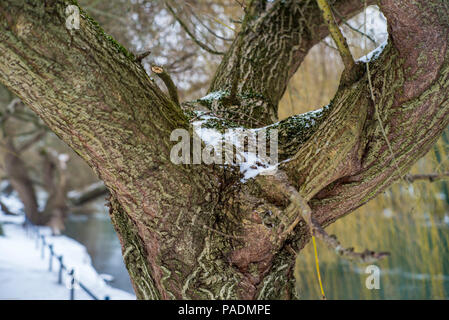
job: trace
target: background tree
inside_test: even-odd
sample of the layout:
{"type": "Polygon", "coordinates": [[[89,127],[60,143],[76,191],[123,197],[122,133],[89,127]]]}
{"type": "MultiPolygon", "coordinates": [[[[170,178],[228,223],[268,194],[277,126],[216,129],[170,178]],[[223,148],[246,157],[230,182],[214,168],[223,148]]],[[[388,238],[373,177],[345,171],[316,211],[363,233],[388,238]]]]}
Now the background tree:
{"type": "MultiPolygon", "coordinates": [[[[15,191],[23,206],[23,210],[26,216],[26,223],[31,223],[37,225],[47,225],[51,227],[55,235],[64,230],[64,222],[70,207],[73,211],[76,206],[82,205],[96,197],[106,194],[106,190],[103,184],[94,184],[89,187],[76,193],[68,194],[69,189],[83,186],[82,182],[73,177],[68,169],[69,154],[65,153],[68,147],[64,148],[56,137],[50,134],[49,130],[35,114],[27,110],[20,100],[1,86],[2,95],[6,103],[0,105],[1,136],[0,143],[0,154],[3,158],[2,175],[1,179],[9,182],[4,189],[9,193],[15,191]]],[[[14,210],[10,210],[6,204],[0,201],[0,205],[4,213],[12,215],[17,214],[14,210]]],[[[79,161],[74,160],[75,167],[79,161]]]]}
{"type": "MultiPolygon", "coordinates": [[[[51,129],[83,158],[106,184],[112,195],[110,202],[112,219],[121,239],[125,260],[139,298],[270,298],[293,297],[295,293],[292,278],[293,252],[301,249],[310,238],[310,231],[330,240],[321,228],[359,207],[405,174],[413,163],[428,151],[447,125],[447,2],[439,0],[413,2],[384,0],[378,4],[388,20],[390,40],[385,49],[366,66],[358,65],[354,77],[344,79],[331,104],[312,118],[308,115],[292,117],[277,124],[280,134],[280,157],[285,160],[278,176],[259,176],[242,184],[239,170],[209,166],[176,166],[169,161],[171,131],[177,128],[189,128],[188,116],[153,83],[134,56],[104,33],[86,14],[82,13],[81,30],[70,33],[64,27],[66,2],[59,1],[43,4],[28,4],[24,1],[5,1],[0,6],[2,21],[0,69],[0,80],[37,113],[51,129]]],[[[278,104],[290,79],[310,49],[328,34],[315,1],[276,1],[272,3],[248,1],[239,31],[217,70],[209,91],[223,93],[205,105],[225,121],[249,127],[276,122],[278,104]]],[[[342,0],[332,2],[335,11],[348,18],[361,11],[365,5],[359,1],[342,0]]],[[[205,103],[192,101],[182,106],[190,109],[205,103]]],[[[371,254],[360,254],[358,258],[374,258],[371,254]]]]}

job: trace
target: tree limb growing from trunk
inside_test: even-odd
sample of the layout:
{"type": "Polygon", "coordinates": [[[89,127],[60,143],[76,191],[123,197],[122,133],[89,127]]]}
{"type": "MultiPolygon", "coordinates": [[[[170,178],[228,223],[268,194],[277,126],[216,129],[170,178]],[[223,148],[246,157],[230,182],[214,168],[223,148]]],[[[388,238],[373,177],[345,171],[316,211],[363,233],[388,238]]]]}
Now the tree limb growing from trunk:
{"type": "MultiPolygon", "coordinates": [[[[84,159],[104,182],[111,194],[109,205],[111,217],[121,241],[124,259],[138,297],[144,299],[194,298],[199,299],[267,299],[296,297],[291,269],[294,263],[292,252],[300,251],[310,239],[310,225],[292,209],[294,199],[284,192],[286,186],[275,177],[260,175],[243,182],[238,168],[208,165],[176,165],[170,161],[171,131],[181,128],[192,131],[188,124],[192,114],[182,109],[204,109],[220,115],[222,123],[250,127],[279,128],[280,151],[285,158],[278,168],[311,211],[309,216],[322,228],[356,209],[391,185],[428,151],[449,123],[449,29],[449,17],[443,0],[416,1],[382,0],[378,4],[388,20],[389,42],[370,62],[371,86],[367,74],[361,73],[359,77],[340,87],[330,105],[312,114],[298,115],[277,124],[277,108],[288,82],[312,46],[329,34],[315,1],[275,1],[267,11],[252,10],[248,28],[233,41],[212,81],[208,98],[176,105],[153,83],[142,67],[128,51],[118,44],[81,10],[80,29],[69,32],[64,26],[66,6],[73,2],[54,0],[32,5],[26,0],[7,0],[0,3],[0,81],[21,98],[52,130],[84,159]],[[394,155],[390,152],[375,114],[377,108],[394,155]],[[236,99],[228,99],[232,88],[236,99]],[[233,82],[238,72],[238,83],[233,82]]],[[[335,0],[332,6],[347,20],[365,7],[360,0],[335,0]]]]}

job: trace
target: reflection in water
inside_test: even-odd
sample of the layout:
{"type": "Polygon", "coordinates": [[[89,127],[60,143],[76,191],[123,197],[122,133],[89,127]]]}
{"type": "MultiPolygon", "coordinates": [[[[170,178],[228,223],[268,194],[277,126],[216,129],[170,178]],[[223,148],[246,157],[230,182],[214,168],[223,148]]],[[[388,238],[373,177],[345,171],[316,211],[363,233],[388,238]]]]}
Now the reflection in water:
{"type": "Polygon", "coordinates": [[[86,246],[88,252],[92,259],[92,263],[99,274],[103,273],[111,275],[115,278],[110,284],[114,287],[127,291],[134,294],[134,292],[122,257],[120,243],[116,233],[107,214],[101,210],[101,212],[90,215],[73,215],[67,219],[66,224],[67,228],[65,232],[66,235],[75,239],[86,246]]]}
{"type": "MultiPolygon", "coordinates": [[[[326,229],[329,234],[335,234],[344,246],[349,247],[353,246],[358,252],[366,249],[391,252],[391,256],[376,263],[380,270],[380,290],[368,290],[365,285],[368,275],[364,273],[367,266],[345,261],[329,250],[318,240],[318,252],[325,293],[328,299],[449,299],[449,181],[430,182],[426,181],[411,183],[401,180],[386,191],[349,215],[337,221],[326,229]]],[[[319,299],[320,295],[316,273],[312,246],[308,244],[297,257],[295,274],[301,299],[319,299]]],[[[428,154],[414,165],[410,174],[440,172],[449,172],[449,131],[447,130],[428,154]]]]}
{"type": "MultiPolygon", "coordinates": [[[[449,295],[449,227],[447,215],[439,216],[437,211],[430,215],[408,210],[407,206],[415,204],[416,208],[420,206],[414,201],[410,201],[402,206],[403,210],[391,212],[379,210],[379,202],[385,205],[386,201],[381,196],[378,200],[371,202],[365,207],[344,218],[327,228],[328,233],[337,235],[344,246],[354,246],[357,251],[362,251],[366,249],[391,252],[391,256],[374,264],[380,268],[380,290],[369,290],[365,284],[367,277],[371,274],[364,273],[368,264],[362,264],[346,261],[339,257],[318,240],[318,252],[325,293],[328,299],[447,299],[449,295]]],[[[320,297],[315,269],[313,249],[309,243],[303,251],[298,255],[296,266],[296,277],[301,299],[316,299],[320,297]]]]}

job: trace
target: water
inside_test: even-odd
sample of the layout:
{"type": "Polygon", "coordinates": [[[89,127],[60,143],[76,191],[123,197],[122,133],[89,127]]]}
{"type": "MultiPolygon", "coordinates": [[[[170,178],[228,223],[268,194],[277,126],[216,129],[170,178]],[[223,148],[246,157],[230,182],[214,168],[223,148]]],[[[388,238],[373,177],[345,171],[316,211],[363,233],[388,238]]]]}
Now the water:
{"type": "MultiPolygon", "coordinates": [[[[328,299],[448,299],[449,292],[449,217],[444,211],[442,215],[406,211],[403,204],[401,210],[382,210],[376,206],[376,202],[372,202],[362,209],[338,221],[326,230],[331,234],[336,234],[344,246],[355,246],[359,252],[367,248],[380,251],[389,251],[391,256],[375,264],[380,268],[380,289],[369,290],[365,284],[368,276],[365,272],[367,265],[351,263],[338,257],[318,240],[318,252],[325,293],[328,299]]],[[[104,209],[103,203],[99,202],[95,209],[96,213],[88,215],[72,215],[68,220],[66,234],[85,245],[98,272],[112,275],[116,279],[110,284],[117,288],[133,293],[128,274],[123,262],[119,240],[104,209]]],[[[296,276],[300,293],[302,299],[319,299],[320,295],[315,268],[315,260],[310,244],[297,257],[296,276]]]]}
{"type": "Polygon", "coordinates": [[[110,284],[114,287],[134,294],[130,279],[122,258],[121,247],[116,233],[111,223],[109,216],[105,212],[101,211],[97,213],[88,215],[71,215],[66,222],[66,229],[65,234],[70,237],[77,240],[85,246],[92,259],[92,263],[98,273],[102,273],[111,275],[115,278],[110,284]]]}
{"type": "MultiPolygon", "coordinates": [[[[390,252],[390,256],[380,261],[373,263],[379,269],[379,288],[375,289],[366,286],[367,279],[372,273],[367,273],[368,264],[349,262],[339,257],[325,246],[321,241],[317,240],[321,273],[325,293],[328,299],[374,299],[378,300],[405,299],[449,299],[449,231],[448,216],[429,215],[418,212],[411,212],[395,210],[390,214],[385,215],[381,210],[375,210],[374,202],[362,211],[355,212],[332,225],[326,230],[331,234],[337,235],[343,245],[350,247],[354,246],[358,252],[367,249],[390,252]]],[[[315,269],[313,247],[309,244],[297,257],[296,272],[299,292],[302,299],[320,299],[319,286],[315,269]]]]}

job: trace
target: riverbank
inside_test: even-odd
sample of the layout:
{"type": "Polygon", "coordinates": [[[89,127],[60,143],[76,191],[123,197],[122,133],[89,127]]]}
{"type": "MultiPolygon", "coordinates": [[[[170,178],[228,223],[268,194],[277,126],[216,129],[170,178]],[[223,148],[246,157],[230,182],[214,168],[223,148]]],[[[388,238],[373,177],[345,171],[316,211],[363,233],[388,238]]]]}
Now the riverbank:
{"type": "MultiPolygon", "coordinates": [[[[0,212],[0,222],[3,228],[4,235],[0,237],[0,299],[65,300],[70,299],[70,277],[64,271],[62,284],[58,284],[58,261],[53,258],[53,271],[49,272],[49,252],[48,248],[44,250],[44,259],[42,259],[42,243],[39,243],[39,249],[36,248],[36,237],[27,233],[22,226],[25,216],[7,216],[0,212]]],[[[69,269],[74,269],[76,279],[84,284],[98,299],[103,299],[107,296],[112,300],[122,300],[135,299],[135,296],[127,292],[111,287],[105,280],[108,276],[98,274],[92,265],[90,257],[85,247],[78,242],[66,236],[51,236],[49,228],[41,227],[38,234],[45,235],[46,243],[53,244],[55,255],[62,255],[64,263],[69,269]]],[[[75,286],[75,300],[92,300],[89,296],[77,286],[75,286]]]]}

